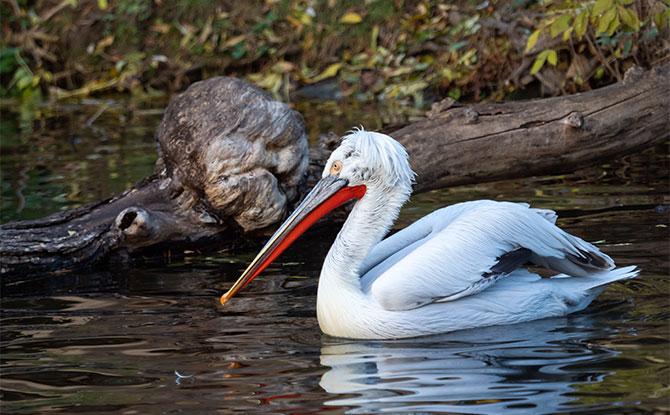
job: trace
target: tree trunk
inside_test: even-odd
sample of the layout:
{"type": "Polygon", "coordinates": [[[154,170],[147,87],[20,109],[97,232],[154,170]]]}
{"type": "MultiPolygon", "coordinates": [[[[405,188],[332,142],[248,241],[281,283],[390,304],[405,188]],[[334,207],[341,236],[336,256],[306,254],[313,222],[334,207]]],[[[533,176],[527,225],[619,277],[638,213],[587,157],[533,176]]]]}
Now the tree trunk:
{"type": "MultiPolygon", "coordinates": [[[[311,161],[308,168],[306,140],[302,118],[283,104],[271,100],[262,91],[241,81],[228,78],[215,78],[194,85],[171,102],[156,135],[159,146],[159,157],[154,174],[120,195],[88,206],[35,221],[10,223],[0,227],[0,267],[5,281],[45,272],[68,269],[98,263],[111,254],[124,256],[157,247],[183,247],[213,240],[233,240],[241,235],[261,235],[281,220],[303,193],[307,170],[313,182],[319,177],[329,154],[340,140],[332,136],[310,152],[311,161]]],[[[630,70],[622,82],[593,91],[564,97],[462,107],[450,99],[434,105],[427,118],[389,133],[407,148],[413,168],[418,174],[415,193],[449,186],[550,173],[568,172],[602,160],[630,153],[670,138],[670,65],[648,71],[630,70]]]]}

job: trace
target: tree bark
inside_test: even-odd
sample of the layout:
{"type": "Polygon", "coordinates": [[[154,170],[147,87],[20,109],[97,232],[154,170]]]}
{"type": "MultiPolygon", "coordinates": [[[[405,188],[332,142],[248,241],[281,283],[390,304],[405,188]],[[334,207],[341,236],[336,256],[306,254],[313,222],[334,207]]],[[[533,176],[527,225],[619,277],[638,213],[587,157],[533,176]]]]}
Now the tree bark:
{"type": "MultiPolygon", "coordinates": [[[[111,255],[123,258],[154,248],[197,246],[205,241],[233,241],[241,235],[261,235],[281,220],[303,194],[306,174],[313,183],[318,179],[329,154],[339,142],[339,137],[329,136],[309,152],[309,166],[304,123],[299,115],[243,81],[227,78],[215,78],[194,85],[171,102],[156,135],[160,155],[154,174],[117,196],[82,208],[53,215],[42,220],[10,223],[0,226],[0,266],[3,282],[41,273],[67,270],[100,262],[111,255]]],[[[414,191],[421,192],[450,186],[543,174],[568,172],[602,160],[630,153],[670,139],[670,66],[649,70],[631,69],[622,82],[596,90],[570,96],[528,101],[462,106],[448,99],[435,105],[426,118],[389,133],[407,148],[413,168],[418,175],[414,191]]]]}

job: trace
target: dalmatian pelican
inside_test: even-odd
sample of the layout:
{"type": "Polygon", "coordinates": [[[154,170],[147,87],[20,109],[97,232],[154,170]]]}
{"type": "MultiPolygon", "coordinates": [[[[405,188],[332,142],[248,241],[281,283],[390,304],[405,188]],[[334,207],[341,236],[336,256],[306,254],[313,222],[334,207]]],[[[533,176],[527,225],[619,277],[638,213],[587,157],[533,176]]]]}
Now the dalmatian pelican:
{"type": "Polygon", "coordinates": [[[220,298],[223,305],[254,278],[311,225],[330,211],[351,199],[358,199],[325,258],[319,281],[317,299],[317,317],[321,330],[330,336],[364,339],[389,339],[421,336],[477,327],[511,324],[550,317],[563,316],[583,309],[611,282],[635,277],[638,273],[634,266],[615,268],[613,260],[593,245],[555,226],[557,216],[553,211],[533,208],[526,204],[483,200],[460,203],[437,210],[383,240],[411,193],[414,177],[405,148],[392,138],[384,134],[357,129],[349,133],[328,160],[321,179],[298,207],[279,228],[229,291],[220,298]],[[544,278],[520,267],[527,263],[539,265],[557,272],[553,277],[544,278]]]}

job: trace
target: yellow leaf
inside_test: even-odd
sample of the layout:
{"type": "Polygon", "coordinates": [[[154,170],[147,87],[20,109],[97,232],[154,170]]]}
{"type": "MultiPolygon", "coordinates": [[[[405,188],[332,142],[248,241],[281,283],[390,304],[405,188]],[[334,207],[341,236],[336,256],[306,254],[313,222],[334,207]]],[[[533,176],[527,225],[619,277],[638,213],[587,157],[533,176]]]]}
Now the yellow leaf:
{"type": "Polygon", "coordinates": [[[302,43],[302,49],[304,50],[308,50],[312,48],[314,42],[314,38],[313,33],[312,31],[308,32],[302,43]]]}
{"type": "Polygon", "coordinates": [[[627,9],[619,5],[616,6],[618,14],[623,23],[629,26],[629,27],[633,27],[631,23],[632,23],[632,19],[630,15],[628,13],[627,9]]]}
{"type": "Polygon", "coordinates": [[[235,45],[239,43],[244,40],[245,40],[246,36],[247,35],[239,35],[232,38],[228,39],[225,43],[221,45],[221,48],[224,49],[235,45]]]}
{"type": "Polygon", "coordinates": [[[377,40],[379,33],[379,26],[377,25],[375,25],[372,30],[371,37],[371,48],[373,51],[377,49],[377,40]]]}
{"type": "Polygon", "coordinates": [[[464,64],[468,65],[472,63],[471,61],[474,56],[476,55],[477,49],[469,49],[463,56],[458,59],[458,63],[460,64],[464,64]]]}
{"type": "Polygon", "coordinates": [[[170,30],[170,26],[166,23],[161,23],[163,24],[157,24],[151,27],[151,29],[159,33],[166,33],[170,30]]]}
{"type": "Polygon", "coordinates": [[[411,95],[426,88],[428,85],[428,83],[424,81],[416,81],[418,82],[411,83],[405,86],[402,91],[405,95],[411,95]]]}
{"type": "Polygon", "coordinates": [[[609,8],[605,13],[600,19],[596,30],[596,34],[598,35],[607,31],[610,25],[614,20],[616,16],[616,8],[609,8]]]}
{"type": "Polygon", "coordinates": [[[658,29],[659,30],[663,29],[665,26],[666,21],[664,18],[662,10],[657,12],[653,14],[653,21],[655,25],[658,29]]]}
{"type": "Polygon", "coordinates": [[[571,26],[569,29],[564,32],[563,37],[563,41],[567,42],[570,38],[571,32],[572,34],[573,29],[571,26]]]}
{"type": "Polygon", "coordinates": [[[547,63],[548,61],[551,65],[556,66],[557,62],[557,52],[554,50],[550,50],[547,56],[547,63]]]}
{"type": "Polygon", "coordinates": [[[192,32],[187,32],[182,38],[180,42],[180,47],[184,47],[190,42],[193,37],[193,36],[192,32]]]}
{"type": "Polygon", "coordinates": [[[553,22],[550,27],[550,33],[552,38],[553,38],[567,30],[569,27],[571,16],[566,14],[558,17],[553,22]]]}
{"type": "Polygon", "coordinates": [[[273,92],[277,91],[281,85],[282,79],[282,75],[275,73],[270,73],[266,74],[251,74],[246,77],[260,87],[273,92]]]}
{"type": "Polygon", "coordinates": [[[458,78],[458,74],[453,70],[452,69],[447,67],[441,70],[440,69],[440,74],[450,82],[451,82],[458,78]]]}
{"type": "Polygon", "coordinates": [[[613,2],[612,0],[597,0],[593,7],[591,15],[593,21],[605,11],[612,8],[613,2]]]}
{"type": "Polygon", "coordinates": [[[538,55],[530,71],[531,74],[535,74],[536,73],[541,69],[545,62],[546,58],[544,59],[539,59],[539,55],[538,55]]]}
{"type": "Polygon", "coordinates": [[[106,47],[112,44],[113,43],[115,38],[114,35],[112,35],[105,37],[105,38],[98,42],[97,47],[101,49],[106,47]]]}
{"type": "Polygon", "coordinates": [[[384,91],[384,95],[388,98],[394,98],[399,95],[399,86],[395,85],[394,86],[390,86],[385,89],[384,91]]]}
{"type": "Polygon", "coordinates": [[[619,15],[624,24],[633,29],[638,30],[639,28],[639,21],[636,12],[633,10],[627,9],[621,6],[617,6],[617,8],[619,15]]]}
{"type": "Polygon", "coordinates": [[[312,24],[312,18],[309,14],[305,13],[300,13],[298,16],[300,22],[303,24],[308,26],[312,24]]]}
{"type": "Polygon", "coordinates": [[[280,73],[286,73],[290,72],[295,69],[295,65],[293,63],[284,61],[281,61],[276,63],[273,67],[273,72],[280,73]]]}
{"type": "Polygon", "coordinates": [[[608,36],[612,36],[617,28],[620,26],[620,21],[618,17],[615,17],[615,18],[610,24],[607,30],[607,34],[608,36]]]}
{"type": "Polygon", "coordinates": [[[275,32],[269,29],[266,29],[262,32],[265,37],[270,43],[281,43],[283,39],[279,36],[275,34],[275,32]]]}
{"type": "Polygon", "coordinates": [[[581,13],[576,16],[574,23],[574,28],[575,32],[580,40],[581,40],[583,35],[585,34],[587,25],[586,26],[587,20],[587,13],[586,11],[582,11],[581,13]]]}
{"type": "Polygon", "coordinates": [[[531,34],[528,39],[525,52],[529,52],[536,44],[538,40],[539,36],[541,32],[541,29],[538,29],[531,34]]]}
{"type": "Polygon", "coordinates": [[[39,71],[39,76],[47,82],[51,82],[53,79],[53,75],[51,72],[41,69],[39,71]]]}
{"type": "Polygon", "coordinates": [[[335,76],[339,70],[342,65],[342,63],[334,63],[336,64],[332,64],[325,69],[322,73],[313,78],[308,80],[307,82],[312,83],[313,83],[335,76]]]}
{"type": "Polygon", "coordinates": [[[634,26],[632,26],[636,31],[639,30],[640,22],[639,23],[639,18],[635,10],[631,9],[628,9],[629,16],[632,18],[634,26]]]}
{"type": "Polygon", "coordinates": [[[108,6],[108,1],[106,0],[98,0],[98,6],[100,10],[106,10],[108,6]]]}
{"type": "Polygon", "coordinates": [[[387,77],[394,77],[407,74],[413,72],[413,68],[409,66],[402,66],[398,68],[397,68],[389,73],[388,73],[387,77]]]}
{"type": "Polygon", "coordinates": [[[302,23],[299,20],[292,16],[288,15],[287,17],[286,15],[286,19],[294,25],[298,30],[302,30],[303,26],[304,27],[302,23]]]}
{"type": "Polygon", "coordinates": [[[362,17],[358,14],[353,12],[349,12],[344,15],[338,20],[339,23],[350,24],[356,24],[361,22],[362,21],[362,17]]]}
{"type": "Polygon", "coordinates": [[[538,54],[531,68],[530,73],[530,74],[534,74],[538,72],[542,67],[546,61],[550,53],[550,50],[543,50],[542,52],[538,54]]]}

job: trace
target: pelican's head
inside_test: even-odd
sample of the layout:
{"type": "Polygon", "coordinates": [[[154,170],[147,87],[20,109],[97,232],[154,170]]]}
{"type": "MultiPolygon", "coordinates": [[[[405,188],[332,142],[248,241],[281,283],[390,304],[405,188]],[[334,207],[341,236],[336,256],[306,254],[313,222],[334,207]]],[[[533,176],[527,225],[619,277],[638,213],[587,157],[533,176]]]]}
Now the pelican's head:
{"type": "Polygon", "coordinates": [[[366,187],[399,188],[410,190],[415,175],[410,166],[406,150],[400,143],[387,135],[375,132],[366,131],[362,129],[355,129],[345,136],[340,146],[330,156],[322,174],[322,179],[335,175],[342,179],[347,180],[349,186],[365,185],[366,187]]]}
{"type": "Polygon", "coordinates": [[[319,219],[332,210],[351,199],[362,199],[368,190],[379,193],[399,194],[403,203],[411,192],[414,174],[410,167],[407,153],[402,145],[387,135],[356,129],[343,138],[343,142],[331,155],[326,165],[321,179],[296,209],[274,234],[229,291],[221,297],[221,303],[225,304],[230,298],[253,279],[308,228],[319,219]]]}

